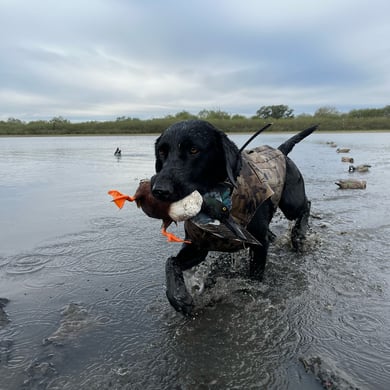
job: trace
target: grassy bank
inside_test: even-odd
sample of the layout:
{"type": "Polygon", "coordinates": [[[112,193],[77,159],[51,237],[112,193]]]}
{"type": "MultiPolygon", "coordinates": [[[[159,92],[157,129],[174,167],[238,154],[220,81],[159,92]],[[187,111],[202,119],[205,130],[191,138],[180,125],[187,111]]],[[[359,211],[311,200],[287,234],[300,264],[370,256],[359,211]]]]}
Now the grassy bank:
{"type": "MultiPolygon", "coordinates": [[[[147,120],[133,119],[99,122],[95,121],[76,123],[72,123],[68,121],[35,121],[26,123],[19,121],[0,121],[0,136],[13,136],[46,135],[50,136],[59,135],[116,135],[139,134],[158,134],[172,124],[179,120],[175,118],[148,119],[147,120]]],[[[320,124],[319,131],[381,131],[390,131],[390,117],[353,118],[348,116],[332,117],[324,117],[309,116],[285,119],[251,119],[247,118],[231,119],[215,119],[209,120],[213,125],[226,132],[254,132],[263,126],[267,123],[272,122],[273,126],[266,132],[282,132],[287,131],[296,132],[301,130],[314,124],[320,124]]]]}

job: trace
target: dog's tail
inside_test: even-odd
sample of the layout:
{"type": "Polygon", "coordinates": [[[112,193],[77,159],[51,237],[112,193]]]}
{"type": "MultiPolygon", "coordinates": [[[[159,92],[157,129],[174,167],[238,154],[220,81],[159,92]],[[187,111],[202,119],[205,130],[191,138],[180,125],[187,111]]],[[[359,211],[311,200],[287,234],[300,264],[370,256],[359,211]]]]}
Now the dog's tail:
{"type": "Polygon", "coordinates": [[[286,156],[290,153],[294,146],[308,136],[318,128],[318,125],[315,125],[300,132],[289,139],[279,146],[278,149],[286,156]]]}

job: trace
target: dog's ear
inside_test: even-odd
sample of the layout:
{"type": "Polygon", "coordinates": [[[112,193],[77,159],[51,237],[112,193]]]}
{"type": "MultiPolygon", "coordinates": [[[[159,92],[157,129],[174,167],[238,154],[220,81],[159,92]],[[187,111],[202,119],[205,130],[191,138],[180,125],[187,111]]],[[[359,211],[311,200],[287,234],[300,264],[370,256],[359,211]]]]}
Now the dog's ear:
{"type": "Polygon", "coordinates": [[[161,135],[156,139],[155,144],[155,171],[157,172],[161,171],[162,167],[162,162],[160,158],[159,159],[158,146],[159,142],[161,138],[161,135]]]}
{"type": "Polygon", "coordinates": [[[161,171],[162,167],[162,163],[160,159],[158,157],[155,162],[155,170],[157,173],[161,171]]]}
{"type": "Polygon", "coordinates": [[[161,171],[162,167],[162,163],[161,159],[157,156],[156,155],[155,166],[155,170],[157,173],[161,171]]]}
{"type": "Polygon", "coordinates": [[[221,142],[223,150],[225,157],[225,163],[227,175],[230,181],[235,188],[236,186],[236,178],[239,176],[242,164],[242,157],[237,146],[223,133],[221,131],[221,142]]]}

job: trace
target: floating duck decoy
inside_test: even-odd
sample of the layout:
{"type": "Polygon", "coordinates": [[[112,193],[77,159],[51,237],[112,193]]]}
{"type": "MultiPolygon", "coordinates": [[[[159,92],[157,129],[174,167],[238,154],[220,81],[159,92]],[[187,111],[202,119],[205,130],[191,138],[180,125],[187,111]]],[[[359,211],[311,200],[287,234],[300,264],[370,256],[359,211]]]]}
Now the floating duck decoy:
{"type": "Polygon", "coordinates": [[[343,162],[347,162],[352,164],[354,161],[355,160],[351,157],[342,157],[341,160],[343,162]]]}
{"type": "Polygon", "coordinates": [[[336,151],[338,153],[349,153],[350,149],[348,148],[337,148],[336,151]]]}
{"type": "Polygon", "coordinates": [[[363,164],[356,166],[350,165],[348,171],[351,172],[368,172],[371,167],[371,165],[367,164],[363,164]]]}
{"type": "Polygon", "coordinates": [[[334,183],[339,186],[340,189],[365,189],[366,187],[366,181],[365,181],[350,179],[344,180],[346,179],[341,179],[334,183]]]}

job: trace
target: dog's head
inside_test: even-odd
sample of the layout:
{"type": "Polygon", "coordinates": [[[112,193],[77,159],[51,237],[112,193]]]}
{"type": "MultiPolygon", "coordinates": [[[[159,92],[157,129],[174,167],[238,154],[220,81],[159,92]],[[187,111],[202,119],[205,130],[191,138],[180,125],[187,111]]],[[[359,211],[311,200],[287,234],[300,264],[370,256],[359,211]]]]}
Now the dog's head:
{"type": "Polygon", "coordinates": [[[175,201],[181,199],[196,190],[203,194],[227,179],[234,185],[241,168],[242,160],[237,147],[225,134],[206,121],[198,120],[190,120],[176,123],[164,131],[155,143],[155,152],[156,160],[155,164],[156,174],[151,178],[152,191],[153,195],[160,200],[175,201]]]}

